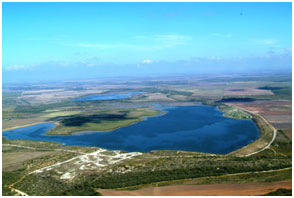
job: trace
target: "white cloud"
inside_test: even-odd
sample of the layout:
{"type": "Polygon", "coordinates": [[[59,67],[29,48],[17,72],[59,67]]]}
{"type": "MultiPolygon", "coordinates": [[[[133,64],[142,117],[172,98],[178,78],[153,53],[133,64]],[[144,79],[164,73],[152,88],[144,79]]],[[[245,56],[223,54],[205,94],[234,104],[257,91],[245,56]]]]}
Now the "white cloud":
{"type": "Polygon", "coordinates": [[[100,61],[100,59],[96,57],[91,57],[89,58],[83,58],[76,60],[64,61],[66,60],[57,60],[45,62],[47,63],[45,64],[57,66],[60,67],[75,67],[79,66],[92,67],[104,64],[100,61]]]}
{"type": "Polygon", "coordinates": [[[18,70],[25,69],[25,66],[23,65],[14,65],[10,66],[4,67],[5,70],[11,70],[9,71],[14,70],[18,70]]]}
{"type": "Polygon", "coordinates": [[[253,44],[262,45],[270,45],[278,43],[275,41],[277,40],[269,39],[262,39],[260,40],[252,40],[253,44]]]}
{"type": "Polygon", "coordinates": [[[173,33],[171,34],[161,34],[145,36],[141,35],[142,36],[135,36],[134,39],[147,41],[148,42],[152,42],[165,47],[171,47],[181,45],[185,45],[189,43],[192,39],[192,37],[188,35],[173,34],[173,33]]]}
{"type": "Polygon", "coordinates": [[[148,64],[152,63],[152,60],[148,59],[144,59],[146,60],[142,60],[141,63],[144,64],[148,64]]]}

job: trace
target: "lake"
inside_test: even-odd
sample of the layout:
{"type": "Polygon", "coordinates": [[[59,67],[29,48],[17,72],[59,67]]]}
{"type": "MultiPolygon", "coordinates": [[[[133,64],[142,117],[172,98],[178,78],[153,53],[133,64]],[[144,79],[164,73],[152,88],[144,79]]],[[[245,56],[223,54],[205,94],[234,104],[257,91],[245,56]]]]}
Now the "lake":
{"type": "Polygon", "coordinates": [[[127,92],[129,93],[124,93],[118,94],[120,93],[108,94],[104,94],[92,95],[84,97],[72,99],[72,101],[80,102],[85,101],[92,101],[99,100],[97,101],[106,100],[116,100],[129,98],[134,95],[137,95],[145,93],[146,92],[127,92]]]}
{"type": "Polygon", "coordinates": [[[18,139],[37,140],[58,142],[67,145],[92,146],[115,150],[121,150],[129,152],[148,152],[154,150],[174,150],[193,151],[209,153],[224,154],[229,153],[242,147],[256,140],[259,136],[259,130],[256,125],[252,120],[240,120],[229,118],[222,116],[223,113],[213,106],[199,105],[193,106],[164,106],[164,110],[169,113],[159,116],[149,117],[145,120],[129,126],[124,127],[108,132],[93,132],[83,133],[67,136],[48,136],[43,134],[54,127],[54,123],[44,123],[17,129],[2,132],[3,136],[9,139],[18,139]]]}

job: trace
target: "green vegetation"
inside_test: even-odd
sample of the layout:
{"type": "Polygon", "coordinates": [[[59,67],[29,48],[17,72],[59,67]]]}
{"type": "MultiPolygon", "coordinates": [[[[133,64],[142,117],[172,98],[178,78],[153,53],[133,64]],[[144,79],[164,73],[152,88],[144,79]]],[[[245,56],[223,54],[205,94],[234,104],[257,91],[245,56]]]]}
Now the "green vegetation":
{"type": "MultiPolygon", "coordinates": [[[[187,153],[178,154],[178,157],[173,157],[171,152],[167,151],[170,157],[164,158],[157,158],[157,154],[149,158],[149,154],[144,155],[137,159],[127,161],[114,167],[110,167],[113,171],[94,172],[80,176],[78,181],[73,183],[64,182],[54,177],[55,173],[50,171],[45,174],[51,176],[30,175],[24,178],[25,179],[14,187],[31,195],[67,195],[73,188],[79,190],[83,189],[81,193],[89,195],[93,192],[93,189],[101,188],[112,189],[123,188],[127,187],[126,190],[135,189],[140,187],[144,187],[148,184],[156,183],[160,186],[178,182],[191,181],[195,184],[224,183],[234,182],[239,183],[254,182],[258,181],[263,182],[269,182],[282,180],[291,178],[291,169],[279,170],[279,169],[291,167],[291,159],[281,156],[253,156],[246,158],[214,156],[201,156],[196,155],[193,157],[187,153]],[[120,169],[134,167],[133,171],[129,172],[116,172],[120,169]],[[263,172],[255,173],[255,171],[265,171],[272,170],[269,172],[263,172]],[[235,175],[226,175],[234,173],[244,173],[235,175]]],[[[163,157],[164,150],[159,154],[163,157]]]]}
{"type": "Polygon", "coordinates": [[[75,103],[71,101],[66,101],[62,102],[49,104],[45,104],[27,105],[17,105],[14,110],[15,113],[21,113],[32,114],[41,113],[49,109],[62,108],[66,107],[70,107],[75,106],[75,103]]]}
{"type": "Polygon", "coordinates": [[[18,190],[19,189],[23,190],[27,192],[29,191],[29,195],[32,196],[65,196],[97,196],[102,195],[94,189],[90,186],[89,186],[87,182],[80,184],[73,184],[59,181],[59,180],[54,179],[54,177],[41,177],[37,175],[28,175],[25,179],[25,181],[20,183],[15,186],[18,190]]]}
{"type": "Polygon", "coordinates": [[[21,92],[3,92],[2,95],[2,106],[5,107],[15,106],[15,104],[19,104],[26,103],[18,98],[21,96],[21,92]]]}
{"type": "Polygon", "coordinates": [[[257,100],[251,97],[228,97],[226,96],[224,97],[220,100],[218,102],[224,103],[227,102],[232,102],[230,103],[235,102],[252,102],[257,100]]]}
{"type": "Polygon", "coordinates": [[[24,170],[23,169],[19,169],[19,170],[11,172],[8,172],[2,171],[2,196],[13,196],[16,194],[10,190],[9,185],[17,181],[21,177],[24,170]]]}
{"type": "Polygon", "coordinates": [[[292,196],[292,189],[287,189],[279,188],[281,189],[276,189],[278,190],[262,195],[265,196],[292,196]]]}
{"type": "Polygon", "coordinates": [[[288,82],[290,83],[272,83],[274,82],[269,83],[265,83],[265,85],[263,86],[258,87],[258,89],[267,90],[269,90],[273,92],[273,95],[255,95],[237,96],[233,96],[235,97],[229,96],[223,96],[221,100],[217,101],[220,102],[253,102],[259,100],[275,100],[279,99],[286,100],[291,100],[292,98],[292,90],[291,81],[288,82]],[[271,85],[273,86],[268,86],[271,85]]]}
{"type": "Polygon", "coordinates": [[[232,161],[223,162],[217,165],[211,165],[207,161],[200,166],[192,168],[179,169],[167,170],[162,170],[143,172],[132,172],[120,175],[106,175],[103,177],[99,178],[92,176],[87,177],[86,181],[92,181],[92,186],[98,188],[112,189],[113,188],[120,188],[130,186],[135,186],[141,184],[146,184],[163,181],[178,180],[178,179],[193,178],[212,176],[218,176],[235,173],[256,171],[277,169],[284,168],[291,166],[291,162],[286,160],[281,163],[275,165],[274,160],[258,160],[257,162],[245,163],[235,163],[232,161]],[[251,166],[255,163],[258,166],[251,166]],[[210,166],[204,166],[208,164],[210,166]]]}
{"type": "Polygon", "coordinates": [[[218,107],[222,112],[226,112],[222,115],[224,116],[237,119],[252,119],[252,116],[249,114],[245,112],[238,108],[231,106],[223,105],[219,105],[218,107]]]}
{"type": "MultiPolygon", "coordinates": [[[[77,152],[93,152],[93,148],[89,147],[78,147],[72,146],[64,147],[63,148],[61,144],[52,142],[33,141],[27,140],[7,140],[6,138],[2,138],[3,143],[2,147],[6,155],[3,155],[3,163],[7,162],[6,156],[13,156],[19,152],[23,153],[27,152],[31,155],[36,152],[49,151],[56,151],[50,155],[42,156],[38,156],[32,159],[27,160],[24,156],[20,158],[24,158],[17,163],[22,164],[24,168],[16,170],[10,171],[2,170],[2,195],[7,196],[12,196],[16,194],[15,192],[12,192],[9,186],[14,183],[21,181],[20,179],[25,175],[27,175],[26,177],[31,178],[27,174],[32,171],[52,164],[70,159],[81,154],[77,152]],[[21,147],[9,146],[5,145],[15,145],[21,147]],[[70,150],[72,152],[66,152],[66,150],[70,150]]],[[[45,177],[48,181],[45,186],[42,186],[43,183],[36,183],[29,187],[39,189],[38,195],[70,195],[74,196],[81,195],[101,195],[94,190],[86,189],[82,186],[77,186],[72,184],[68,184],[59,181],[55,181],[50,177],[45,177]],[[41,191],[45,194],[40,193],[41,191]]],[[[25,193],[26,192],[30,191],[29,195],[32,195],[30,190],[26,189],[25,193]]],[[[35,177],[39,179],[39,176],[35,177]]]]}
{"type": "Polygon", "coordinates": [[[231,183],[239,183],[260,182],[272,182],[284,180],[293,178],[292,177],[292,169],[288,169],[284,170],[279,170],[271,172],[253,172],[249,173],[237,174],[218,176],[210,177],[205,177],[197,179],[194,179],[189,182],[191,184],[199,184],[197,185],[204,184],[210,184],[231,183]]]}
{"type": "MultiPolygon", "coordinates": [[[[101,121],[96,121],[96,123],[86,123],[82,125],[78,125],[74,126],[66,125],[62,124],[51,130],[46,133],[48,135],[68,135],[79,132],[88,131],[107,131],[112,130],[135,123],[142,120],[138,119],[130,119],[120,118],[124,120],[121,120],[117,119],[116,121],[115,119],[109,120],[105,120],[101,119],[101,121]]],[[[72,119],[77,119],[81,117],[78,116],[72,119]]]]}
{"type": "Polygon", "coordinates": [[[42,151],[47,150],[51,150],[60,147],[61,145],[60,143],[52,142],[41,141],[25,140],[10,140],[6,139],[8,138],[2,137],[2,144],[11,144],[26,147],[32,147],[42,151]]]}
{"type": "Polygon", "coordinates": [[[277,136],[275,140],[272,144],[270,148],[275,151],[275,155],[281,155],[289,157],[293,156],[292,155],[292,142],[288,137],[282,130],[278,130],[277,132],[277,136]]]}
{"type": "Polygon", "coordinates": [[[56,111],[58,112],[53,112],[45,115],[41,117],[49,118],[53,118],[55,117],[66,116],[75,115],[81,113],[78,111],[56,111]]]}
{"type": "Polygon", "coordinates": [[[256,124],[258,127],[260,131],[260,135],[258,139],[254,142],[242,148],[232,152],[228,155],[233,155],[244,156],[253,152],[261,149],[271,141],[273,137],[273,130],[274,130],[269,124],[265,122],[261,116],[256,114],[252,114],[252,119],[256,124]]]}
{"type": "Polygon", "coordinates": [[[261,182],[272,182],[284,180],[293,178],[292,177],[292,169],[289,169],[285,170],[280,170],[269,172],[257,172],[237,174],[233,174],[218,176],[212,176],[197,178],[192,178],[176,180],[164,181],[147,184],[142,184],[134,186],[129,187],[117,188],[117,190],[135,190],[152,186],[159,186],[157,187],[179,184],[198,185],[211,184],[232,183],[240,183],[261,182]]]}
{"type": "Polygon", "coordinates": [[[280,99],[287,99],[291,100],[292,98],[292,87],[290,86],[282,87],[266,86],[262,86],[264,87],[259,87],[259,89],[269,90],[273,92],[275,96],[279,98],[280,99]]]}
{"type": "Polygon", "coordinates": [[[147,116],[152,116],[156,115],[160,113],[160,111],[156,110],[138,108],[136,109],[126,109],[113,111],[107,110],[109,111],[101,111],[96,114],[85,114],[66,116],[58,116],[49,120],[52,121],[58,121],[59,125],[55,128],[46,133],[49,135],[67,135],[72,134],[77,132],[88,131],[107,131],[112,130],[138,122],[143,120],[147,116]]]}

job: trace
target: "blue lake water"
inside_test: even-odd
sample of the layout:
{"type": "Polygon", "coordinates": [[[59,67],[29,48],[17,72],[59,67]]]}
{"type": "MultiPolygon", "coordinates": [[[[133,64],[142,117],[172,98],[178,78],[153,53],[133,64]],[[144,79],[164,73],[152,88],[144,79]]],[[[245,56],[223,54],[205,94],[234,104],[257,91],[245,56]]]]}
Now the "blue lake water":
{"type": "Polygon", "coordinates": [[[83,133],[67,136],[49,136],[43,135],[49,130],[53,128],[55,124],[49,123],[45,123],[2,132],[3,136],[9,139],[21,139],[36,140],[60,142],[66,145],[93,146],[114,150],[122,150],[130,152],[147,152],[153,150],[177,150],[192,151],[221,154],[226,154],[242,147],[256,140],[259,136],[259,130],[256,125],[252,120],[241,120],[233,119],[222,116],[223,113],[213,106],[198,105],[196,106],[186,106],[166,107],[167,114],[160,116],[150,117],[145,120],[132,125],[128,126],[108,132],[99,132],[83,133]]]}
{"type": "Polygon", "coordinates": [[[115,93],[117,94],[106,94],[92,95],[84,97],[78,98],[73,99],[73,101],[80,102],[85,101],[106,100],[117,100],[122,99],[129,98],[134,95],[137,95],[145,93],[146,92],[130,92],[122,94],[115,93]]]}

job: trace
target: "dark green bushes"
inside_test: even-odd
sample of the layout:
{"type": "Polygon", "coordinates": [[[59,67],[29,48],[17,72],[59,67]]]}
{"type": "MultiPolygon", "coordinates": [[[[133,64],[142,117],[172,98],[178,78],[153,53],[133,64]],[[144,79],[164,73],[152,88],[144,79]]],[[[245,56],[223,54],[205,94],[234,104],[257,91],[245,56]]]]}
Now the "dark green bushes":
{"type": "Polygon", "coordinates": [[[286,168],[291,166],[291,162],[288,160],[258,160],[255,158],[251,158],[251,160],[243,163],[226,160],[227,161],[220,162],[200,164],[196,167],[186,168],[181,168],[170,170],[161,170],[142,172],[131,172],[123,174],[119,174],[115,175],[111,174],[105,175],[102,177],[98,177],[90,176],[85,179],[88,181],[94,181],[90,184],[96,188],[106,188],[104,189],[113,188],[120,188],[129,186],[133,186],[142,184],[146,184],[163,181],[177,180],[181,179],[192,178],[204,177],[209,176],[218,176],[227,174],[247,172],[263,171],[267,170],[278,169],[286,168]]]}
{"type": "Polygon", "coordinates": [[[278,190],[262,195],[265,196],[292,196],[292,189],[286,189],[281,188],[277,189],[278,190]]]}

